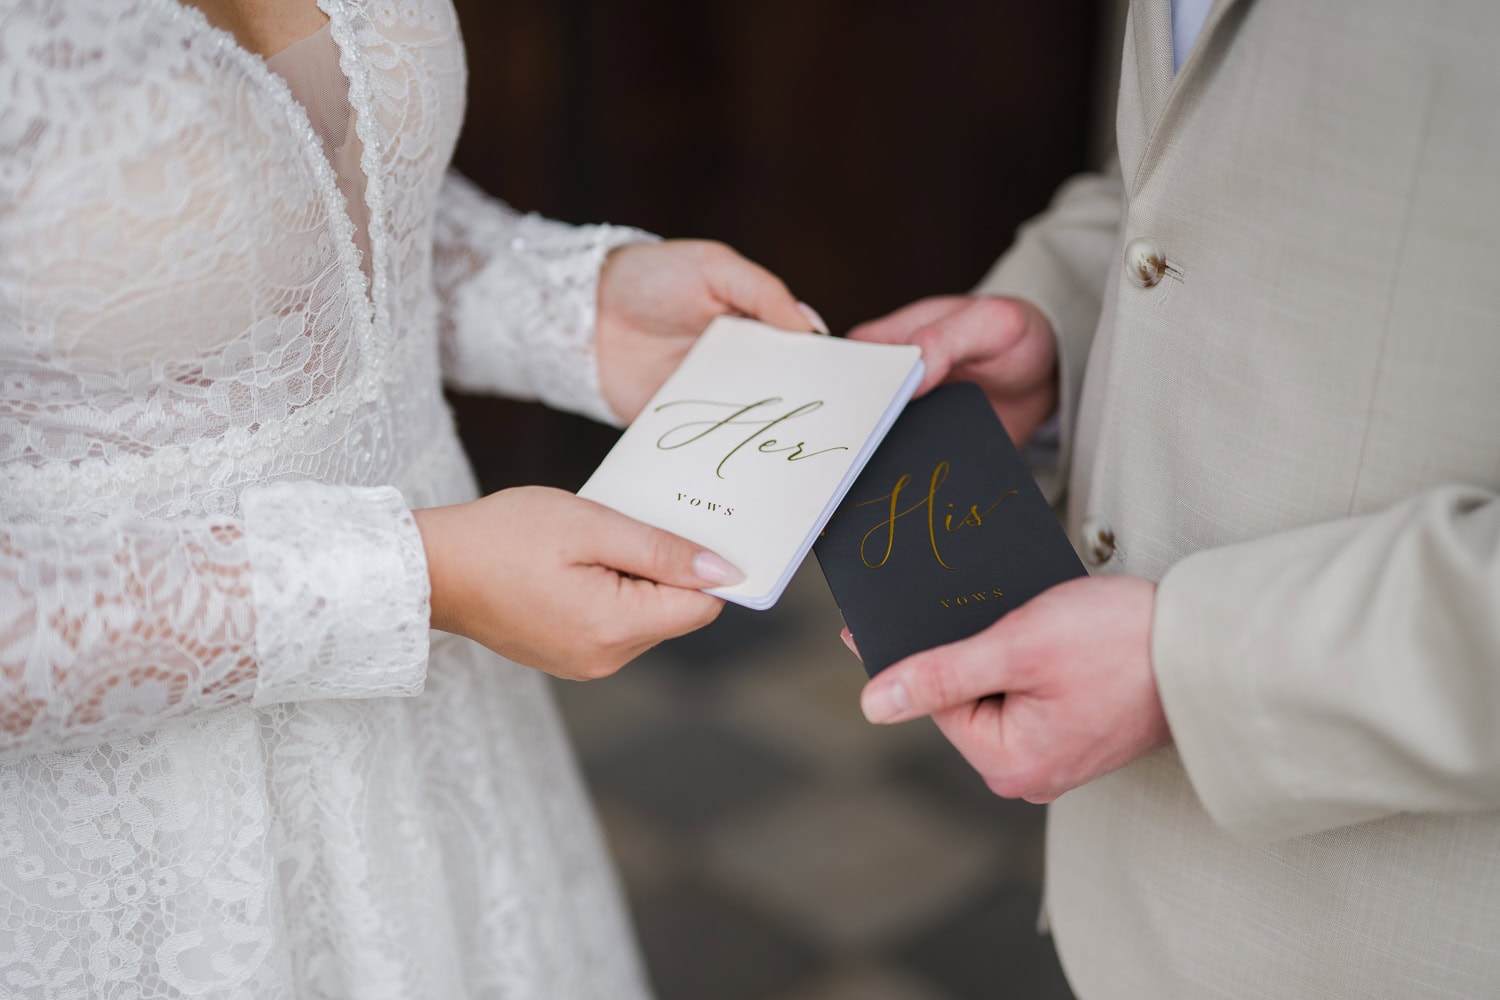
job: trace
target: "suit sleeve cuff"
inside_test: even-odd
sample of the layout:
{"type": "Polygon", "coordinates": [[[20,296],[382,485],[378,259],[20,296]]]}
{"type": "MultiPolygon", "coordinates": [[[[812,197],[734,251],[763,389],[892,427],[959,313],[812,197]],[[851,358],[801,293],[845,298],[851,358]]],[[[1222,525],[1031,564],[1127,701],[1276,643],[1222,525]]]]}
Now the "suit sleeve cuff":
{"type": "Polygon", "coordinates": [[[1152,659],[1161,700],[1178,751],[1201,803],[1217,823],[1231,833],[1246,840],[1269,841],[1285,835],[1274,817],[1273,802],[1285,799],[1294,775],[1287,774],[1274,722],[1246,671],[1230,669],[1225,664],[1256,662],[1254,656],[1240,656],[1233,646],[1251,633],[1242,623],[1223,620],[1234,611],[1219,606],[1226,589],[1211,550],[1181,561],[1167,573],[1158,586],[1152,634],[1152,659]]]}

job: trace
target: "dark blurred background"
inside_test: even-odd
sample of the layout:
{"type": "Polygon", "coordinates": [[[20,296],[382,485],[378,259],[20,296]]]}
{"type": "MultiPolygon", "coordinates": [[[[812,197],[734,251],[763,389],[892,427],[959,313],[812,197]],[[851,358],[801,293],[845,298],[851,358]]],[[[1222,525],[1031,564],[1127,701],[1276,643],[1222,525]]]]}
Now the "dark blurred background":
{"type": "MultiPolygon", "coordinates": [[[[663,235],[719,238],[777,273],[838,332],[923,296],[967,290],[1066,176],[1099,162],[1111,122],[1119,3],[1108,0],[891,3],[849,0],[457,0],[470,58],[469,111],[456,159],[462,172],[516,207],[569,221],[628,223],[663,235]]],[[[864,724],[856,707],[862,672],[837,640],[838,616],[811,559],[776,609],[759,614],[732,607],[704,632],[665,644],[608,682],[559,686],[559,695],[625,881],[661,1000],[942,1000],[1068,997],[1048,939],[1036,933],[1043,811],[994,799],[927,723],[882,730],[864,724]]],[[[461,431],[486,491],[529,481],[577,489],[613,441],[616,431],[528,404],[452,396],[461,431]]]]}

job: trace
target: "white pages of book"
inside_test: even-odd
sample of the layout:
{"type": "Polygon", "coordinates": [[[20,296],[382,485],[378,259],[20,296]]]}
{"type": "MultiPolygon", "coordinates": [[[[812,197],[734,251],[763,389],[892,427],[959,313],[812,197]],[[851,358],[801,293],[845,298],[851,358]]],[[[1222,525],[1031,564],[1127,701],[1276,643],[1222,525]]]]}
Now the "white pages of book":
{"type": "Polygon", "coordinates": [[[718,553],[747,574],[745,582],[709,592],[752,609],[765,610],[775,604],[821,529],[917,387],[924,373],[919,347],[876,344],[781,330],[746,318],[716,318],[602,462],[578,495],[696,542],[718,553]]]}

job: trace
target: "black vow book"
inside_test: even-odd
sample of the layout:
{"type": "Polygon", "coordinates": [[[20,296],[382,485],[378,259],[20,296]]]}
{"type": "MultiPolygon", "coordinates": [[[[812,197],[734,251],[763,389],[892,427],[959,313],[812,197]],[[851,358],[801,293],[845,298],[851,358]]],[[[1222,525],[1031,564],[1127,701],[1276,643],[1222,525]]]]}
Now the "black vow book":
{"type": "Polygon", "coordinates": [[[870,676],[912,653],[969,637],[1044,590],[1085,573],[1065,533],[978,385],[956,382],[909,403],[824,528],[813,549],[870,676]]]}

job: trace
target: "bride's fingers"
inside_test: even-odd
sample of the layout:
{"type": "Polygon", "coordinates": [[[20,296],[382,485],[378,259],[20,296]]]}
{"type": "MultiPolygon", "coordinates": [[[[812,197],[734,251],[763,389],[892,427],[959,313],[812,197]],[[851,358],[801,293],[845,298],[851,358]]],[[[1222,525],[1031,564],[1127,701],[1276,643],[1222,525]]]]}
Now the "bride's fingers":
{"type": "Polygon", "coordinates": [[[591,501],[580,501],[589,505],[587,516],[591,522],[588,534],[588,548],[579,555],[586,560],[629,575],[676,587],[691,589],[732,586],[744,580],[744,573],[719,555],[689,540],[638,521],[591,501]]]}
{"type": "Polygon", "coordinates": [[[714,245],[703,253],[704,276],[714,297],[729,310],[787,330],[814,331],[817,327],[782,281],[769,271],[742,256],[727,246],[714,245]]]}

